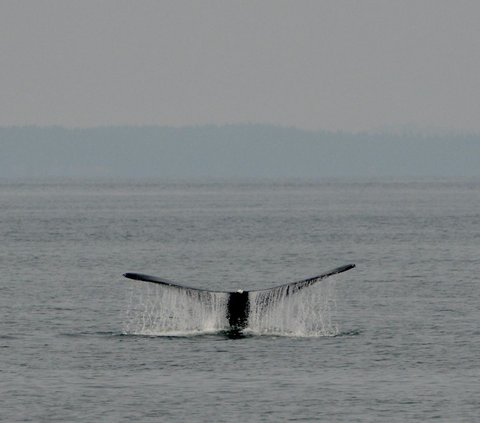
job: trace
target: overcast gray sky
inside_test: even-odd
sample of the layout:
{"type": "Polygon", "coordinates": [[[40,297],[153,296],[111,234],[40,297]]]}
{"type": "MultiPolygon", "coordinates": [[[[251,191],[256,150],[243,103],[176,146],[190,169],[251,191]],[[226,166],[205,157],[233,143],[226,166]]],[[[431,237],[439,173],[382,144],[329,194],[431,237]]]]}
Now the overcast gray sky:
{"type": "Polygon", "coordinates": [[[84,1],[0,1],[0,125],[53,124],[76,127],[134,124],[180,125],[260,122],[314,129],[368,130],[408,124],[480,132],[480,1],[367,1],[84,1]]]}

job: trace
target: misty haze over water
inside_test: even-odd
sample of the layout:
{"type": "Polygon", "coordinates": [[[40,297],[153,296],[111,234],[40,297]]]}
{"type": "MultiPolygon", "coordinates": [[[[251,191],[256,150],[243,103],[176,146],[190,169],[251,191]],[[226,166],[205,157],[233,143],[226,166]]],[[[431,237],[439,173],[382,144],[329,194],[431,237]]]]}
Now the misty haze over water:
{"type": "Polygon", "coordinates": [[[0,127],[0,178],[12,179],[19,178],[163,178],[167,179],[218,178],[303,178],[309,179],[347,177],[480,177],[480,136],[476,134],[435,133],[425,134],[414,131],[368,133],[314,132],[269,125],[240,124],[221,126],[210,125],[173,128],[175,127],[149,126],[104,127],[81,129],[69,129],[61,127],[0,127]]]}

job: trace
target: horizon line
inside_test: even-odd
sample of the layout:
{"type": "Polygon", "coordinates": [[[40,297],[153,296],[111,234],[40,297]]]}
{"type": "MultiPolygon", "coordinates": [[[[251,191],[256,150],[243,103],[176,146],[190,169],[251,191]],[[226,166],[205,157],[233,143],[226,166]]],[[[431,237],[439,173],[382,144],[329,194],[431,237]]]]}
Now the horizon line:
{"type": "Polygon", "coordinates": [[[0,130],[9,129],[37,129],[41,130],[56,129],[61,129],[67,131],[100,130],[109,129],[167,129],[178,130],[208,128],[221,129],[225,128],[246,127],[272,128],[272,129],[296,131],[311,134],[341,134],[358,136],[359,135],[364,135],[416,136],[435,137],[454,136],[480,136],[480,131],[468,130],[463,130],[452,128],[433,128],[407,124],[389,127],[365,130],[327,129],[309,129],[291,125],[284,125],[271,123],[251,122],[238,122],[236,123],[210,123],[178,125],[146,124],[110,124],[86,126],[74,126],[55,124],[46,124],[0,125],[0,130]]]}

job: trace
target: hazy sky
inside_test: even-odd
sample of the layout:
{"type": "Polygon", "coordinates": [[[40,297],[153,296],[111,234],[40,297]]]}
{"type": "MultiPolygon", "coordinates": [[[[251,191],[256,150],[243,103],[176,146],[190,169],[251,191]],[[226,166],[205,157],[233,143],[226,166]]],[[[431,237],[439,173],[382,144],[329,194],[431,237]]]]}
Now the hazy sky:
{"type": "Polygon", "coordinates": [[[144,124],[177,125],[261,122],[311,129],[346,130],[376,129],[407,124],[480,132],[480,1],[386,1],[99,1],[17,1],[0,0],[0,125],[51,124],[78,127],[118,124],[144,124]]]}

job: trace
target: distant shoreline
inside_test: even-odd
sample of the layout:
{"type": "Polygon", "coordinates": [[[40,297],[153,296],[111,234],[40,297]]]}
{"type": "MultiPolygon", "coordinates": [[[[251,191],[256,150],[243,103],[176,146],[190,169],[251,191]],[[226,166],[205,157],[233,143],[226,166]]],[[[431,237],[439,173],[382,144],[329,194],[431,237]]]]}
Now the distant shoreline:
{"type": "Polygon", "coordinates": [[[403,134],[379,133],[315,132],[269,125],[246,124],[218,126],[212,125],[184,127],[136,126],[71,129],[59,127],[0,127],[0,179],[38,178],[109,179],[163,179],[167,180],[218,179],[281,179],[370,178],[480,177],[480,134],[450,134],[430,135],[407,132],[403,134]]]}

